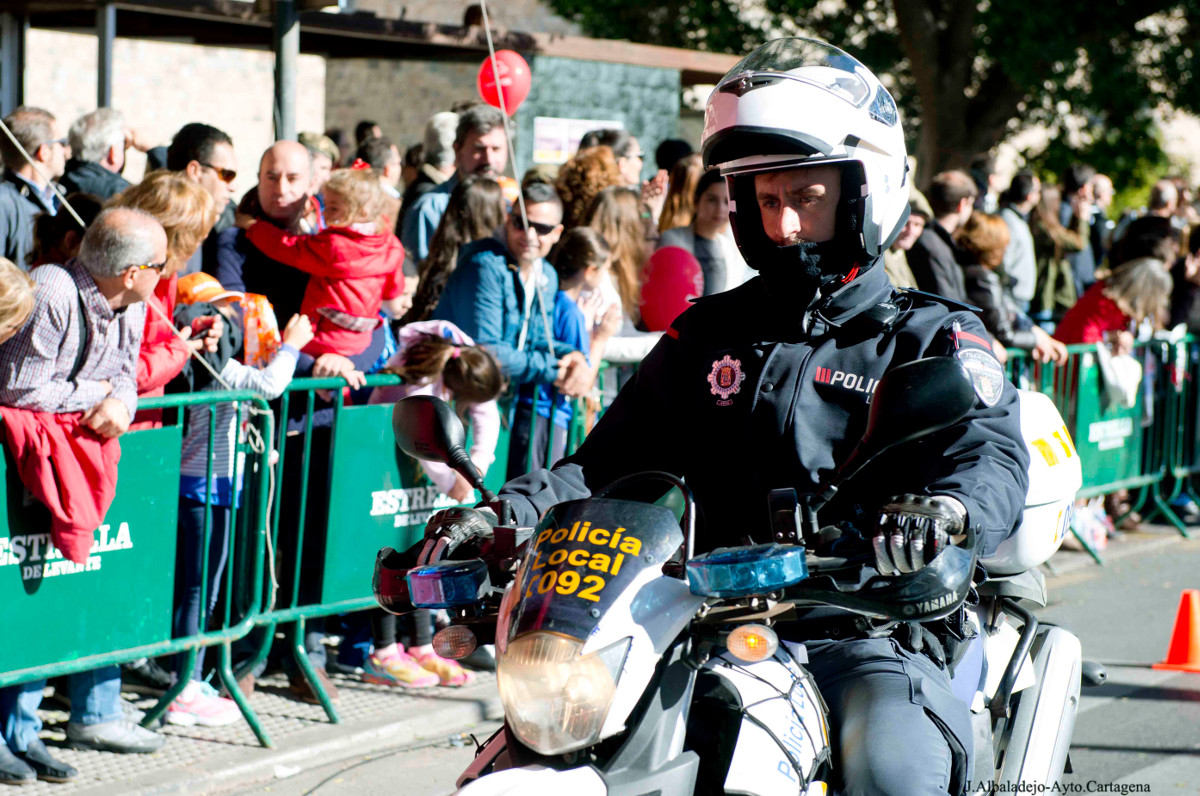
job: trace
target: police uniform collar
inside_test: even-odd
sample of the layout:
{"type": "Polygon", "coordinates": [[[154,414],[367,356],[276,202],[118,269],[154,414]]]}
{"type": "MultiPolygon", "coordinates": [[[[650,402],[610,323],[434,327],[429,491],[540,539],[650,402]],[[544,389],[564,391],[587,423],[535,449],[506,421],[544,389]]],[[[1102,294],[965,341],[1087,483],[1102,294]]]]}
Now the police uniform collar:
{"type": "Polygon", "coordinates": [[[814,313],[820,321],[834,327],[839,327],[856,316],[891,297],[892,289],[884,269],[876,261],[861,271],[856,278],[836,290],[816,305],[814,313]]]}

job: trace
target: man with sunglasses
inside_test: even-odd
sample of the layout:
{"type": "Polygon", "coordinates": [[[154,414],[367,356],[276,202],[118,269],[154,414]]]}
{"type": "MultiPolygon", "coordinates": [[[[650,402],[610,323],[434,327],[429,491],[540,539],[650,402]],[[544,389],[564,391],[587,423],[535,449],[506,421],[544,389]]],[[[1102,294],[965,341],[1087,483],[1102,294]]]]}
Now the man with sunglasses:
{"type": "Polygon", "coordinates": [[[220,232],[232,226],[235,219],[235,207],[232,201],[234,185],[237,177],[237,163],[231,138],[225,132],[206,124],[196,122],[184,125],[175,135],[166,153],[166,166],[169,170],[183,173],[188,179],[198,184],[212,196],[219,213],[218,219],[206,240],[180,272],[180,276],[215,268],[217,243],[220,232]]]}
{"type": "MultiPolygon", "coordinates": [[[[43,265],[32,273],[37,286],[32,314],[24,327],[0,347],[0,405],[55,415],[78,414],[76,437],[117,438],[126,431],[136,410],[136,364],[145,318],[144,303],[153,292],[167,258],[167,236],[158,221],[144,211],[116,207],[100,213],[84,235],[78,258],[61,265],[43,265]]],[[[125,753],[150,753],[163,746],[164,738],[127,720],[122,706],[120,668],[114,665],[72,675],[69,679],[72,713],[66,739],[73,746],[125,753]]],[[[38,779],[61,782],[78,776],[72,767],[52,758],[38,736],[41,725],[37,712],[45,682],[37,681],[0,690],[0,721],[5,743],[0,743],[0,783],[21,784],[38,779]]],[[[82,503],[93,484],[62,481],[59,487],[70,491],[82,503]]]]}
{"type": "MultiPolygon", "coordinates": [[[[431,318],[451,322],[497,357],[505,377],[521,394],[531,394],[535,384],[556,384],[562,393],[577,397],[565,382],[571,372],[588,368],[584,354],[553,339],[551,318],[558,285],[556,272],[544,259],[562,234],[562,203],[553,187],[533,182],[523,190],[526,219],[522,219],[520,205],[515,205],[503,228],[493,236],[461,247],[456,269],[451,275],[431,318]]],[[[519,400],[513,425],[515,435],[527,437],[532,426],[532,403],[519,400]]],[[[513,444],[509,462],[510,477],[524,472],[524,445],[513,444]]]]}
{"type": "Polygon", "coordinates": [[[70,150],[64,133],[58,121],[49,111],[23,105],[4,118],[4,122],[30,158],[32,162],[5,136],[0,136],[0,151],[5,169],[0,188],[0,254],[22,267],[26,267],[33,242],[34,217],[40,213],[55,215],[61,205],[54,182],[63,175],[70,150]]]}

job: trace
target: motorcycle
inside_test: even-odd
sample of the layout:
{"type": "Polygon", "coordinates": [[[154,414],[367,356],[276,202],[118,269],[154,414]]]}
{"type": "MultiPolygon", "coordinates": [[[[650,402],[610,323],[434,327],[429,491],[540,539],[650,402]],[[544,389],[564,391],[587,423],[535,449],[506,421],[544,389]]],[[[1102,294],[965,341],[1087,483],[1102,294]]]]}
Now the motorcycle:
{"type": "Polygon", "coordinates": [[[1036,568],[1057,549],[1069,526],[1082,471],[1060,415],[1046,396],[1021,392],[1022,429],[1031,453],[1031,487],[1020,529],[989,559],[978,563],[972,544],[945,547],[923,570],[893,577],[878,575],[868,555],[836,557],[829,541],[858,534],[852,527],[818,526],[818,512],[846,482],[883,451],[949,427],[968,413],[976,400],[969,377],[956,359],[939,357],[899,365],[882,378],[871,401],[866,432],[847,460],[810,496],[777,489],[769,496],[774,543],[694,553],[695,505],[685,482],[665,472],[637,473],[619,479],[590,497],[553,506],[534,529],[516,527],[510,506],[486,490],[465,452],[462,426],[448,405],[425,396],[403,399],[394,408],[393,424],[398,446],[412,456],[449,463],[475,486],[500,520],[489,536],[452,527],[430,535],[407,551],[381,550],[376,563],[374,590],[382,607],[398,614],[419,608],[448,609],[455,617],[433,640],[439,655],[461,659],[481,644],[496,645],[498,687],[506,719],[457,781],[461,796],[570,792],[578,796],[638,794],[825,794],[833,777],[827,710],[809,672],[803,639],[780,639],[771,627],[799,610],[832,606],[849,611],[863,629],[882,635],[901,622],[931,622],[955,613],[969,598],[976,603],[966,612],[975,633],[953,667],[952,690],[971,706],[975,748],[972,790],[983,793],[998,785],[1053,785],[1064,773],[1081,683],[1100,684],[1104,669],[1082,661],[1079,641],[1068,630],[1039,623],[1021,602],[1045,605],[1045,582],[1036,568]],[[682,498],[682,517],[663,505],[614,496],[656,482],[682,498]]]}

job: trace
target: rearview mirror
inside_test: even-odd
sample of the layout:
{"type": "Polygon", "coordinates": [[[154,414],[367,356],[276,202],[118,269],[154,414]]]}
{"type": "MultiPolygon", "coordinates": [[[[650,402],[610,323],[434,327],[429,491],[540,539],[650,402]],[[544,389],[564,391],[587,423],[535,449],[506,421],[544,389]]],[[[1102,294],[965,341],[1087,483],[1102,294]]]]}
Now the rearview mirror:
{"type": "Polygon", "coordinates": [[[974,405],[976,397],[971,379],[963,365],[954,357],[944,356],[919,359],[893,368],[880,379],[871,400],[866,430],[861,440],[843,464],[838,468],[834,484],[846,479],[874,457],[888,449],[950,427],[962,419],[974,405]]]}
{"type": "Polygon", "coordinates": [[[421,460],[450,463],[456,449],[462,450],[465,445],[465,431],[459,419],[445,402],[432,396],[412,396],[401,400],[394,405],[392,416],[393,430],[397,446],[407,454],[421,460]]]}
{"type": "Polygon", "coordinates": [[[466,436],[462,423],[448,404],[435,397],[422,395],[404,398],[395,404],[392,415],[393,432],[397,446],[405,453],[417,459],[445,463],[460,474],[488,500],[494,500],[494,495],[484,488],[481,476],[465,451],[466,436]]]}

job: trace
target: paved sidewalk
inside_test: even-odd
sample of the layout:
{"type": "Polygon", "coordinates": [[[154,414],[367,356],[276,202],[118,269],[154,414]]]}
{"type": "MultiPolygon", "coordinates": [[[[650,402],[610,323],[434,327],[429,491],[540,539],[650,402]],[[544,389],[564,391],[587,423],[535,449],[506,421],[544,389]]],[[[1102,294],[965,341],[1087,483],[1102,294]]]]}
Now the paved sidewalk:
{"type": "MultiPolygon", "coordinates": [[[[1136,530],[1123,532],[1118,538],[1108,541],[1107,548],[1097,551],[1104,562],[1118,560],[1128,556],[1142,554],[1178,543],[1185,539],[1172,525],[1144,524],[1136,530]]],[[[1050,561],[1043,566],[1043,571],[1050,576],[1061,576],[1090,568],[1101,567],[1086,552],[1063,547],[1051,557],[1050,561]]],[[[1200,538],[1200,527],[1189,528],[1193,538],[1200,538]]]]}
{"type": "MultiPolygon", "coordinates": [[[[42,783],[20,789],[21,794],[52,794],[66,796],[93,796],[227,793],[306,768],[314,763],[434,739],[442,739],[502,715],[493,675],[477,673],[477,683],[464,689],[436,688],[413,692],[367,684],[352,676],[330,675],[340,691],[339,711],[342,724],[331,725],[320,707],[296,701],[288,696],[286,679],[277,675],[260,680],[250,701],[276,747],[264,750],[244,721],[224,728],[166,727],[161,731],[169,738],[162,750],[150,755],[122,755],[62,748],[68,713],[55,709],[51,699],[44,702],[45,738],[53,753],[80,770],[79,780],[65,784],[42,783]]],[[[143,709],[152,705],[154,699],[125,694],[143,709]]]]}

